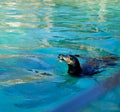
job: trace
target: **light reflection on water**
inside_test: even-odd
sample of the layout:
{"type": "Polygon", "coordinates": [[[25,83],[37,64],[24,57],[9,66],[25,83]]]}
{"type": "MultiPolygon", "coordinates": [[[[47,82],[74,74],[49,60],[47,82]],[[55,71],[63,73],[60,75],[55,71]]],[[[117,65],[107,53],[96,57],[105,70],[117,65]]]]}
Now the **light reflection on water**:
{"type": "MultiPolygon", "coordinates": [[[[120,57],[120,42],[119,21],[120,23],[119,10],[120,4],[118,0],[113,1],[111,0],[104,0],[100,1],[96,0],[93,1],[85,0],[24,0],[16,1],[8,0],[6,1],[0,0],[0,62],[0,89],[0,96],[1,100],[4,96],[5,101],[0,101],[0,110],[6,112],[12,112],[16,111],[21,112],[21,110],[26,112],[36,112],[46,110],[52,108],[77,94],[79,92],[89,88],[97,83],[93,80],[88,78],[84,79],[77,79],[71,78],[66,72],[68,67],[63,63],[57,63],[57,56],[59,53],[72,54],[79,54],[83,56],[94,57],[104,56],[113,54],[120,57]],[[46,73],[49,75],[44,75],[41,73],[46,73]],[[39,73],[34,72],[35,70],[39,73]]],[[[98,80],[102,80],[111,74],[113,74],[118,70],[118,66],[115,68],[109,68],[104,72],[100,74],[98,80]],[[101,79],[100,76],[104,76],[101,79]]],[[[92,105],[87,109],[93,111],[93,108],[96,107],[96,111],[98,105],[92,105]]],[[[105,99],[101,99],[97,104],[101,101],[100,105],[105,102],[110,105],[105,99]]],[[[119,97],[114,92],[113,93],[114,96],[119,97]]],[[[115,100],[111,98],[110,102],[115,100]]],[[[101,111],[107,111],[104,109],[101,111]]],[[[119,92],[119,89],[116,90],[119,92]]],[[[83,60],[79,60],[82,62],[83,60]]],[[[115,101],[118,102],[119,105],[119,101],[115,101]]],[[[106,98],[110,99],[109,97],[106,98]]]]}

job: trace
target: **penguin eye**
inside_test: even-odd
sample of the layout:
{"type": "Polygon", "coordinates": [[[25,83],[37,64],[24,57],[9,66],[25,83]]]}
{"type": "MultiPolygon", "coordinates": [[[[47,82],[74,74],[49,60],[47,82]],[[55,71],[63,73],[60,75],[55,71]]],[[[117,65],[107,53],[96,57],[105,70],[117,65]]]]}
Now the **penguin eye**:
{"type": "Polygon", "coordinates": [[[71,58],[70,56],[70,60],[73,60],[72,56],[71,58]]]}

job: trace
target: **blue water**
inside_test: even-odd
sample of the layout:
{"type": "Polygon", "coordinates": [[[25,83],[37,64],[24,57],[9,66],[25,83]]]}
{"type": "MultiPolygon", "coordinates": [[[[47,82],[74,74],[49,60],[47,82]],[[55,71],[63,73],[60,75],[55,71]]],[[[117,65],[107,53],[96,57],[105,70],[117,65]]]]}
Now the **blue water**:
{"type": "MultiPolygon", "coordinates": [[[[120,56],[120,15],[119,17],[120,12],[119,8],[120,4],[119,0],[52,0],[19,0],[15,1],[11,0],[0,0],[0,100],[0,112],[42,112],[50,110],[59,105],[72,98],[79,93],[84,91],[96,85],[96,81],[90,78],[86,78],[78,79],[71,77],[67,74],[67,65],[64,63],[59,63],[57,57],[59,53],[64,54],[78,54],[84,56],[91,57],[95,57],[108,56],[113,53],[116,56],[120,56]],[[34,72],[37,71],[38,73],[34,72]]],[[[85,108],[84,112],[94,112],[92,111],[102,112],[106,111],[113,112],[118,112],[120,109],[120,89],[116,88],[115,90],[110,92],[101,98],[94,102],[89,106],[85,108]]],[[[120,62],[118,61],[118,65],[115,67],[109,67],[105,69],[107,70],[95,76],[98,81],[102,81],[108,77],[113,75],[119,70],[119,66],[120,62]]],[[[79,59],[82,64],[85,60],[79,59]]]]}

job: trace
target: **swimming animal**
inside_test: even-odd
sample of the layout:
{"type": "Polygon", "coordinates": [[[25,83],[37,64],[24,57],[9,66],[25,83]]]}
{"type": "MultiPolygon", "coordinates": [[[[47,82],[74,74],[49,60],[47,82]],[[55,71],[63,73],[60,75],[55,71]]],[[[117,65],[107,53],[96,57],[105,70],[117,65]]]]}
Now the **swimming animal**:
{"type": "Polygon", "coordinates": [[[98,73],[102,72],[104,68],[106,68],[108,66],[112,66],[116,65],[115,60],[116,62],[119,58],[113,56],[107,57],[103,57],[96,59],[98,58],[87,58],[81,57],[82,58],[86,59],[86,63],[82,64],[81,65],[77,57],[79,57],[81,56],[75,55],[77,56],[73,55],[67,55],[59,54],[58,57],[60,62],[63,61],[65,61],[67,63],[68,67],[68,73],[72,76],[78,77],[87,76],[91,76],[98,73]]]}

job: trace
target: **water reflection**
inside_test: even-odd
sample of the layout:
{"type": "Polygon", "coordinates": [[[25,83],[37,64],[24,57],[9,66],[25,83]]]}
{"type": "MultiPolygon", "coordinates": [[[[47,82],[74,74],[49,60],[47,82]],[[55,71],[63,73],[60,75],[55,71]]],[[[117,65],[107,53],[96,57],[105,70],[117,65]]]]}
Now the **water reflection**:
{"type": "Polygon", "coordinates": [[[28,3],[27,5],[28,1],[24,2],[22,1],[12,2],[14,1],[9,1],[9,2],[4,4],[4,2],[2,3],[6,6],[1,5],[2,9],[0,13],[2,16],[1,15],[2,22],[1,20],[2,25],[0,27],[1,29],[5,29],[6,30],[2,30],[1,35],[1,39],[0,39],[3,44],[2,48],[3,47],[4,49],[4,45],[9,46],[10,50],[11,48],[20,49],[24,49],[24,48],[28,49],[28,47],[34,48],[38,48],[45,47],[49,46],[51,44],[47,41],[48,40],[43,38],[46,38],[53,37],[51,34],[51,28],[53,28],[53,22],[52,18],[53,8],[55,6],[54,2],[51,1],[53,0],[47,0],[46,2],[42,2],[34,1],[29,2],[29,6],[28,3]],[[11,39],[13,41],[9,42],[7,41],[11,39]],[[25,46],[24,42],[25,44],[28,40],[28,45],[27,43],[25,46]],[[43,30],[39,33],[38,31],[42,30],[41,29],[43,30]],[[31,32],[31,34],[30,35],[27,33],[31,32]],[[32,42],[31,47],[29,44],[32,42]],[[15,42],[17,44],[14,46],[15,42]],[[3,7],[7,7],[6,9],[3,7]],[[4,11],[5,9],[5,13],[4,15],[4,11]],[[40,41],[39,39],[40,37],[40,41]],[[46,7],[43,7],[44,6],[46,7]],[[8,38],[10,39],[7,39],[8,38]]]}
{"type": "Polygon", "coordinates": [[[98,14],[99,19],[98,20],[99,23],[104,22],[106,22],[105,18],[106,18],[105,14],[107,13],[106,5],[108,1],[106,0],[102,0],[102,2],[101,0],[99,4],[100,8],[98,14]]]}

